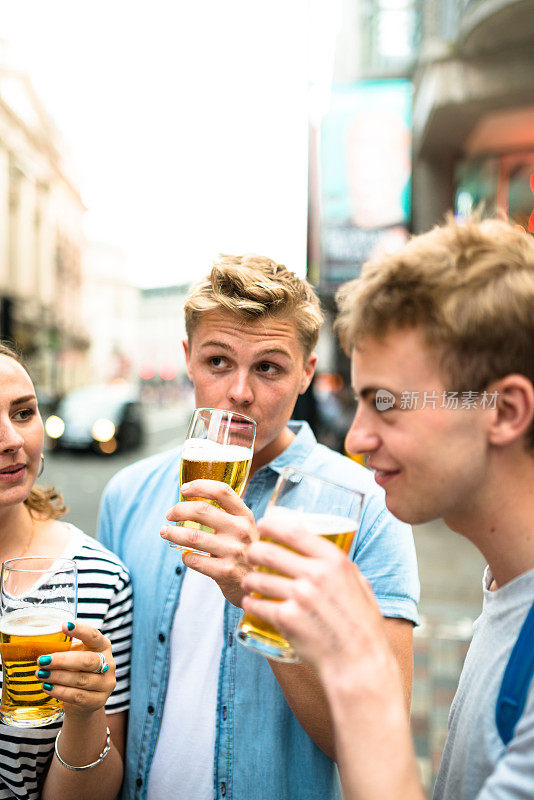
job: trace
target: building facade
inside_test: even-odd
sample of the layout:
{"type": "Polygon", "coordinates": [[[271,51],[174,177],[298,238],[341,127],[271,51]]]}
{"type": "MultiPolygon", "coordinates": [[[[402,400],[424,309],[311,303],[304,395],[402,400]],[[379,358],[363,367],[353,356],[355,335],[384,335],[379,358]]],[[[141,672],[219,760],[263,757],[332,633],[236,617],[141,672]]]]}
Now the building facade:
{"type": "Polygon", "coordinates": [[[65,165],[64,149],[57,131],[33,90],[25,73],[4,68],[0,70],[0,336],[14,342],[22,351],[43,394],[56,395],[85,380],[87,372],[88,335],[80,312],[82,300],[83,203],[65,165]]]}
{"type": "Polygon", "coordinates": [[[119,378],[132,383],[137,381],[137,364],[139,357],[139,318],[141,299],[141,290],[126,280],[127,268],[125,256],[119,247],[105,243],[87,242],[84,253],[84,263],[83,312],[86,326],[90,333],[90,345],[88,353],[88,366],[92,383],[105,383],[119,378]]]}
{"type": "MultiPolygon", "coordinates": [[[[308,278],[317,287],[326,315],[326,323],[320,336],[318,369],[329,377],[316,383],[338,388],[325,392],[325,403],[345,409],[352,408],[348,360],[330,332],[336,313],[334,295],[342,283],[357,277],[363,264],[369,257],[396,249],[404,244],[411,230],[411,146],[412,74],[417,57],[421,14],[421,0],[342,0],[340,24],[336,44],[329,104],[318,114],[311,112],[309,160],[308,278]]],[[[336,412],[335,416],[345,421],[349,414],[336,412]]]]}
{"type": "Polygon", "coordinates": [[[414,73],[413,130],[413,222],[415,231],[423,231],[440,221],[449,209],[464,216],[482,202],[487,213],[502,211],[534,234],[534,39],[534,0],[427,0],[422,17],[420,49],[414,73]]]}
{"type": "Polygon", "coordinates": [[[140,290],[140,302],[138,322],[138,348],[135,365],[142,386],[145,399],[159,401],[178,399],[184,387],[188,385],[187,373],[182,343],[186,336],[184,320],[184,303],[190,284],[145,288],[140,290]]]}

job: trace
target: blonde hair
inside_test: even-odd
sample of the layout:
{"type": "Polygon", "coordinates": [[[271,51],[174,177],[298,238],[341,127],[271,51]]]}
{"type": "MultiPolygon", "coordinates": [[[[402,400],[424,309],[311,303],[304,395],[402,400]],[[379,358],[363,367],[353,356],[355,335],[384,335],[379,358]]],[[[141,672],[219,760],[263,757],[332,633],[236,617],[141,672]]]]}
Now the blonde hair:
{"type": "Polygon", "coordinates": [[[285,266],[259,255],[245,255],[241,256],[221,255],[208,276],[192,286],[185,302],[185,322],[187,337],[191,338],[203,314],[212,311],[226,311],[247,319],[275,316],[291,317],[296,327],[305,358],[309,356],[316,345],[320,328],[324,319],[318,298],[311,284],[287,270],[285,266]]]}
{"type": "MultiPolygon", "coordinates": [[[[56,519],[67,513],[68,509],[64,504],[61,494],[52,487],[43,487],[35,485],[31,488],[29,495],[23,502],[29,510],[32,517],[43,517],[47,519],[56,519]]],[[[19,352],[6,342],[0,342],[0,356],[2,355],[12,359],[18,363],[25,369],[25,365],[19,352]]]]}
{"type": "MultiPolygon", "coordinates": [[[[360,278],[342,287],[337,296],[339,315],[335,325],[347,354],[365,337],[382,338],[392,329],[421,327],[427,344],[438,351],[443,376],[454,390],[482,392],[494,381],[513,373],[522,374],[534,384],[534,238],[508,221],[494,219],[457,222],[449,218],[446,224],[414,238],[400,251],[365,263],[360,278]]],[[[534,447],[534,423],[528,435],[530,446],[534,447]]]]}

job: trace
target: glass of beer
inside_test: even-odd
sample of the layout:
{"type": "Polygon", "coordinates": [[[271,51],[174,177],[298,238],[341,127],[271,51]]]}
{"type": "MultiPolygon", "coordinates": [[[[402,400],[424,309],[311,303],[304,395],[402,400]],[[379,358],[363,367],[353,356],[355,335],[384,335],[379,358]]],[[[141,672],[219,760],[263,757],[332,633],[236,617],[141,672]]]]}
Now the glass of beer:
{"type": "MultiPolygon", "coordinates": [[[[207,479],[227,483],[239,496],[243,492],[248,478],[253,452],[256,428],[255,420],[238,413],[219,409],[199,408],[194,411],[188,429],[181,456],[180,473],[180,485],[198,479],[207,479]]],[[[186,527],[194,528],[213,533],[212,528],[193,521],[187,521],[176,524],[186,527]]],[[[209,553],[171,543],[171,547],[208,556],[209,553]]],[[[180,501],[205,500],[215,506],[219,505],[215,501],[199,497],[185,497],[180,493],[180,501]]]]}
{"type": "Polygon", "coordinates": [[[37,660],[40,656],[70,649],[72,638],[62,631],[63,624],[75,621],[77,600],[77,566],[74,561],[66,559],[23,557],[3,562],[0,577],[0,654],[2,662],[2,695],[0,707],[0,720],[5,724],[24,728],[41,727],[63,717],[63,702],[45,693],[35,673],[38,668],[37,660]]]}
{"type": "MultiPolygon", "coordinates": [[[[279,477],[265,513],[264,519],[281,530],[285,528],[297,529],[327,538],[348,554],[358,530],[364,494],[287,466],[279,477]]],[[[236,637],[243,645],[271,659],[288,663],[301,663],[290,644],[272,625],[255,616],[245,613],[236,630],[236,637]]],[[[266,568],[260,567],[261,571],[272,572],[266,568]]]]}

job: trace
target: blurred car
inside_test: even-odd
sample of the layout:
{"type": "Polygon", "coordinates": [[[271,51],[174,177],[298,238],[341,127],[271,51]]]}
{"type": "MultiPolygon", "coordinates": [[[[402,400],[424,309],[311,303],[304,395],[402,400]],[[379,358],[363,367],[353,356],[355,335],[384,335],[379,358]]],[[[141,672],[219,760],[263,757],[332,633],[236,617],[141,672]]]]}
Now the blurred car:
{"type": "Polygon", "coordinates": [[[107,455],[138,447],[144,442],[144,424],[141,404],[136,389],[127,384],[102,384],[82,387],[69,392],[60,400],[53,414],[46,419],[45,426],[51,449],[90,449],[107,455]]]}

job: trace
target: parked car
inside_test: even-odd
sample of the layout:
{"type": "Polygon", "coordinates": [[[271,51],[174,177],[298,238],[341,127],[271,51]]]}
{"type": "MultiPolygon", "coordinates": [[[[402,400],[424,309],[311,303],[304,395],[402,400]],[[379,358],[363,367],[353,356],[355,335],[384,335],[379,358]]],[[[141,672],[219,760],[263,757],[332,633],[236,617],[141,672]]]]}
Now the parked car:
{"type": "Polygon", "coordinates": [[[45,426],[51,449],[90,449],[97,452],[110,455],[117,452],[138,447],[144,442],[144,425],[142,407],[135,388],[127,384],[103,384],[82,387],[67,393],[59,402],[54,413],[46,419],[45,426]]]}

